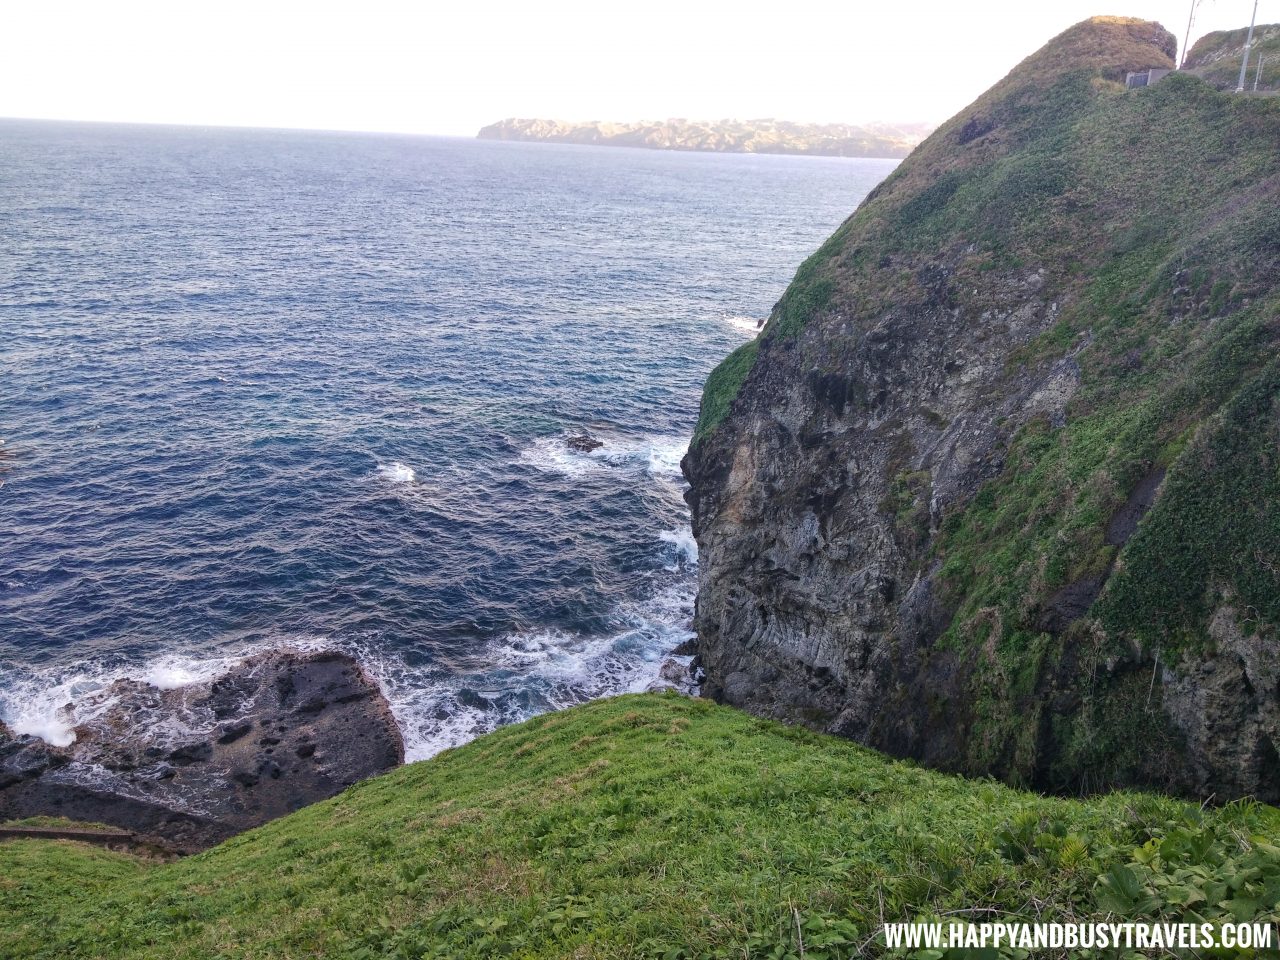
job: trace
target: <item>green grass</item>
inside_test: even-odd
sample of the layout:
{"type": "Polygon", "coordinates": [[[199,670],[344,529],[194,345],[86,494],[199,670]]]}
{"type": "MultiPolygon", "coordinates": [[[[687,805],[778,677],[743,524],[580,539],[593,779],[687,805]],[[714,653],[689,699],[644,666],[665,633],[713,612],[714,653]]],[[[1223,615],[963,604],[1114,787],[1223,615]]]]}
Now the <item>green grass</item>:
{"type": "Polygon", "coordinates": [[[700,405],[699,419],[694,434],[694,442],[709,434],[727,416],[730,406],[754,364],[758,354],[759,344],[755,340],[736,349],[711,372],[706,383],[700,405]]]}
{"type": "Polygon", "coordinates": [[[807,958],[836,958],[870,950],[881,919],[1005,914],[1048,919],[1116,914],[1123,916],[1272,916],[1280,881],[1280,851],[1259,837],[1280,827],[1277,810],[1243,804],[1210,813],[1169,799],[1124,793],[1083,801],[1039,797],[987,781],[969,781],[892,761],[858,745],[673,695],[642,695],[597,702],[509,727],[427,762],[410,765],[186,860],[158,865],[69,843],[18,840],[0,845],[0,956],[29,958],[434,957],[799,957],[798,923],[807,958]]]}

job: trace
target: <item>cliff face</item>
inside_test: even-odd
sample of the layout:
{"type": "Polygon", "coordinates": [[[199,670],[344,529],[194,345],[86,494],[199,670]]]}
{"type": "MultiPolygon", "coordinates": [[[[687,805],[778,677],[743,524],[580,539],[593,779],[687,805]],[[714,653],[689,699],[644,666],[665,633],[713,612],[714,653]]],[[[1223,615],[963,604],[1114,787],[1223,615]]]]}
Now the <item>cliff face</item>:
{"type": "Polygon", "coordinates": [[[702,122],[677,119],[656,122],[614,123],[592,121],[580,123],[541,119],[507,119],[480,129],[479,139],[509,140],[718,152],[820,155],[828,156],[902,158],[925,137],[930,128],[922,124],[817,125],[768,120],[702,122]]]}
{"type": "Polygon", "coordinates": [[[1175,39],[1155,23],[1100,17],[1066,31],[930,137],[799,270],[758,340],[732,355],[709,377],[696,438],[684,465],[701,561],[696,621],[708,695],[755,712],[832,731],[939,767],[1064,790],[1141,783],[1184,791],[1280,799],[1280,643],[1280,478],[1277,474],[1280,296],[1280,101],[1222,95],[1197,79],[1176,74],[1145,90],[1124,91],[1125,72],[1170,66],[1175,39]]]}

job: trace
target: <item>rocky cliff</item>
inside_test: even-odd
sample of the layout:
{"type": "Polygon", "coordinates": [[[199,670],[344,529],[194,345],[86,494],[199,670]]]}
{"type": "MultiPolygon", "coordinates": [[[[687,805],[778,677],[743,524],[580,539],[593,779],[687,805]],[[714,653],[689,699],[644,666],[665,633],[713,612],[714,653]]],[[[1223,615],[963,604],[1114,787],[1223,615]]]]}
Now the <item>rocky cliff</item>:
{"type": "Polygon", "coordinates": [[[1196,794],[1280,799],[1280,421],[1280,365],[1280,100],[1222,94],[1200,79],[1177,73],[1146,89],[1125,91],[1125,72],[1172,66],[1175,38],[1154,22],[1095,17],[1053,40],[921,145],[798,271],[758,340],[734,353],[709,377],[696,437],[684,464],[701,562],[696,625],[709,696],[756,712],[834,732],[947,769],[1070,791],[1138,783],[1196,794]]]}
{"type": "Polygon", "coordinates": [[[511,119],[483,127],[477,137],[484,139],[571,143],[583,145],[624,146],[658,149],[745,153],[798,154],[851,157],[898,158],[906,156],[932,128],[923,124],[815,125],[772,120],[698,122],[681,119],[651,122],[615,123],[592,121],[582,123],[540,119],[511,119]]]}

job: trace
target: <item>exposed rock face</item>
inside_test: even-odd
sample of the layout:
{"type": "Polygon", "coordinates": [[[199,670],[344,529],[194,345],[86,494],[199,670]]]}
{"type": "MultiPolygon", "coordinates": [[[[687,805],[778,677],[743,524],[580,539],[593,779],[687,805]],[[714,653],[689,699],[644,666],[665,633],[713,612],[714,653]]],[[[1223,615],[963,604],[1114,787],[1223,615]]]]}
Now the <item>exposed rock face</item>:
{"type": "MultiPolygon", "coordinates": [[[[1276,719],[1277,651],[1268,617],[1280,617],[1279,542],[1234,547],[1238,477],[1248,474],[1268,500],[1267,438],[1279,434],[1272,397],[1280,243],[1229,237],[1280,237],[1280,112],[1255,99],[1246,126],[1269,145],[1258,150],[1204,134],[1235,108],[1198,81],[1178,75],[1141,94],[1120,89],[1125,72],[1171,66],[1174,38],[1155,23],[1098,17],[1060,36],[923,144],[800,270],[760,338],[713,372],[685,470],[700,561],[696,622],[706,694],[754,712],[835,732],[935,766],[1071,791],[1140,783],[1200,794],[1280,798],[1276,719]],[[1244,150],[1263,168],[1253,186],[1268,212],[1243,212],[1234,181],[1212,178],[1189,157],[1244,150]],[[1226,613],[1201,612],[1200,606],[1244,583],[1263,625],[1245,636],[1226,613]],[[1149,600],[1179,576],[1188,583],[1186,608],[1149,600]],[[1214,351],[1236,335],[1253,345],[1230,362],[1214,351]],[[1149,124],[1174,134],[1149,150],[1137,132],[1149,124]],[[1138,614],[1147,602],[1170,624],[1138,614]]],[[[1271,524],[1280,505],[1268,504],[1256,522],[1271,524]]]]}
{"type": "Polygon", "coordinates": [[[697,626],[710,696],[778,719],[796,719],[946,768],[963,767],[965,729],[946,704],[961,700],[970,666],[948,652],[929,652],[950,617],[935,595],[935,569],[917,566],[920,545],[946,513],[999,471],[1009,434],[1035,417],[1059,421],[1079,382],[1079,367],[1071,354],[1040,368],[1009,369],[1004,358],[1055,322],[1058,305],[1045,297],[1043,273],[1030,271],[990,286],[970,311],[939,303],[904,304],[859,331],[807,327],[797,342],[764,346],[751,391],[735,411],[735,422],[748,418],[731,450],[719,449],[720,433],[689,456],[693,520],[699,543],[700,579],[697,626]],[[840,375],[804,369],[804,357],[821,352],[840,375]],[[903,482],[912,485],[906,523],[892,505],[903,482]],[[927,703],[944,712],[920,715],[927,703]]]}
{"type": "Polygon", "coordinates": [[[214,681],[165,691],[137,681],[120,681],[100,696],[101,710],[77,728],[73,745],[55,748],[32,736],[15,736],[0,725],[0,819],[48,815],[118,826],[169,849],[193,851],[337,793],[351,784],[401,764],[404,757],[403,742],[384,697],[355,661],[343,654],[280,651],[253,657],[214,681]]]}
{"type": "Polygon", "coordinates": [[[1204,795],[1220,791],[1230,796],[1257,793],[1259,784],[1273,783],[1280,761],[1276,746],[1280,743],[1280,646],[1272,633],[1246,633],[1241,624],[1247,617],[1239,610],[1225,605],[1214,612],[1209,628],[1217,654],[1196,664],[1194,669],[1181,671],[1165,668],[1161,676],[1170,717],[1186,739],[1195,789],[1204,795]]]}
{"type": "Polygon", "coordinates": [[[509,118],[480,129],[479,139],[572,143],[582,145],[623,146],[657,149],[744,153],[788,154],[883,158],[905,157],[932,129],[924,124],[815,125],[773,120],[699,122],[679,119],[654,122],[614,123],[592,121],[579,123],[554,120],[509,118]]]}

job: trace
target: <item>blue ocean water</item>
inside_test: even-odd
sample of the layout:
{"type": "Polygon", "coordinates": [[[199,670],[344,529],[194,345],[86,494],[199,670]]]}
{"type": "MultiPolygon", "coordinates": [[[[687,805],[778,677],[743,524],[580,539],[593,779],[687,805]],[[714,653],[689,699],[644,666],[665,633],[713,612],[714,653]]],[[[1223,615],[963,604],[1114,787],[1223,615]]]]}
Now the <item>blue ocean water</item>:
{"type": "Polygon", "coordinates": [[[263,646],[337,647],[356,653],[387,691],[414,759],[536,712],[645,685],[688,627],[695,561],[679,471],[706,373],[765,316],[799,263],[893,167],[892,161],[689,154],[420,137],[0,121],[0,717],[18,729],[66,740],[80,699],[125,674],[178,685],[263,646]],[[570,451],[564,438],[588,430],[606,444],[588,455],[570,451]]]}

